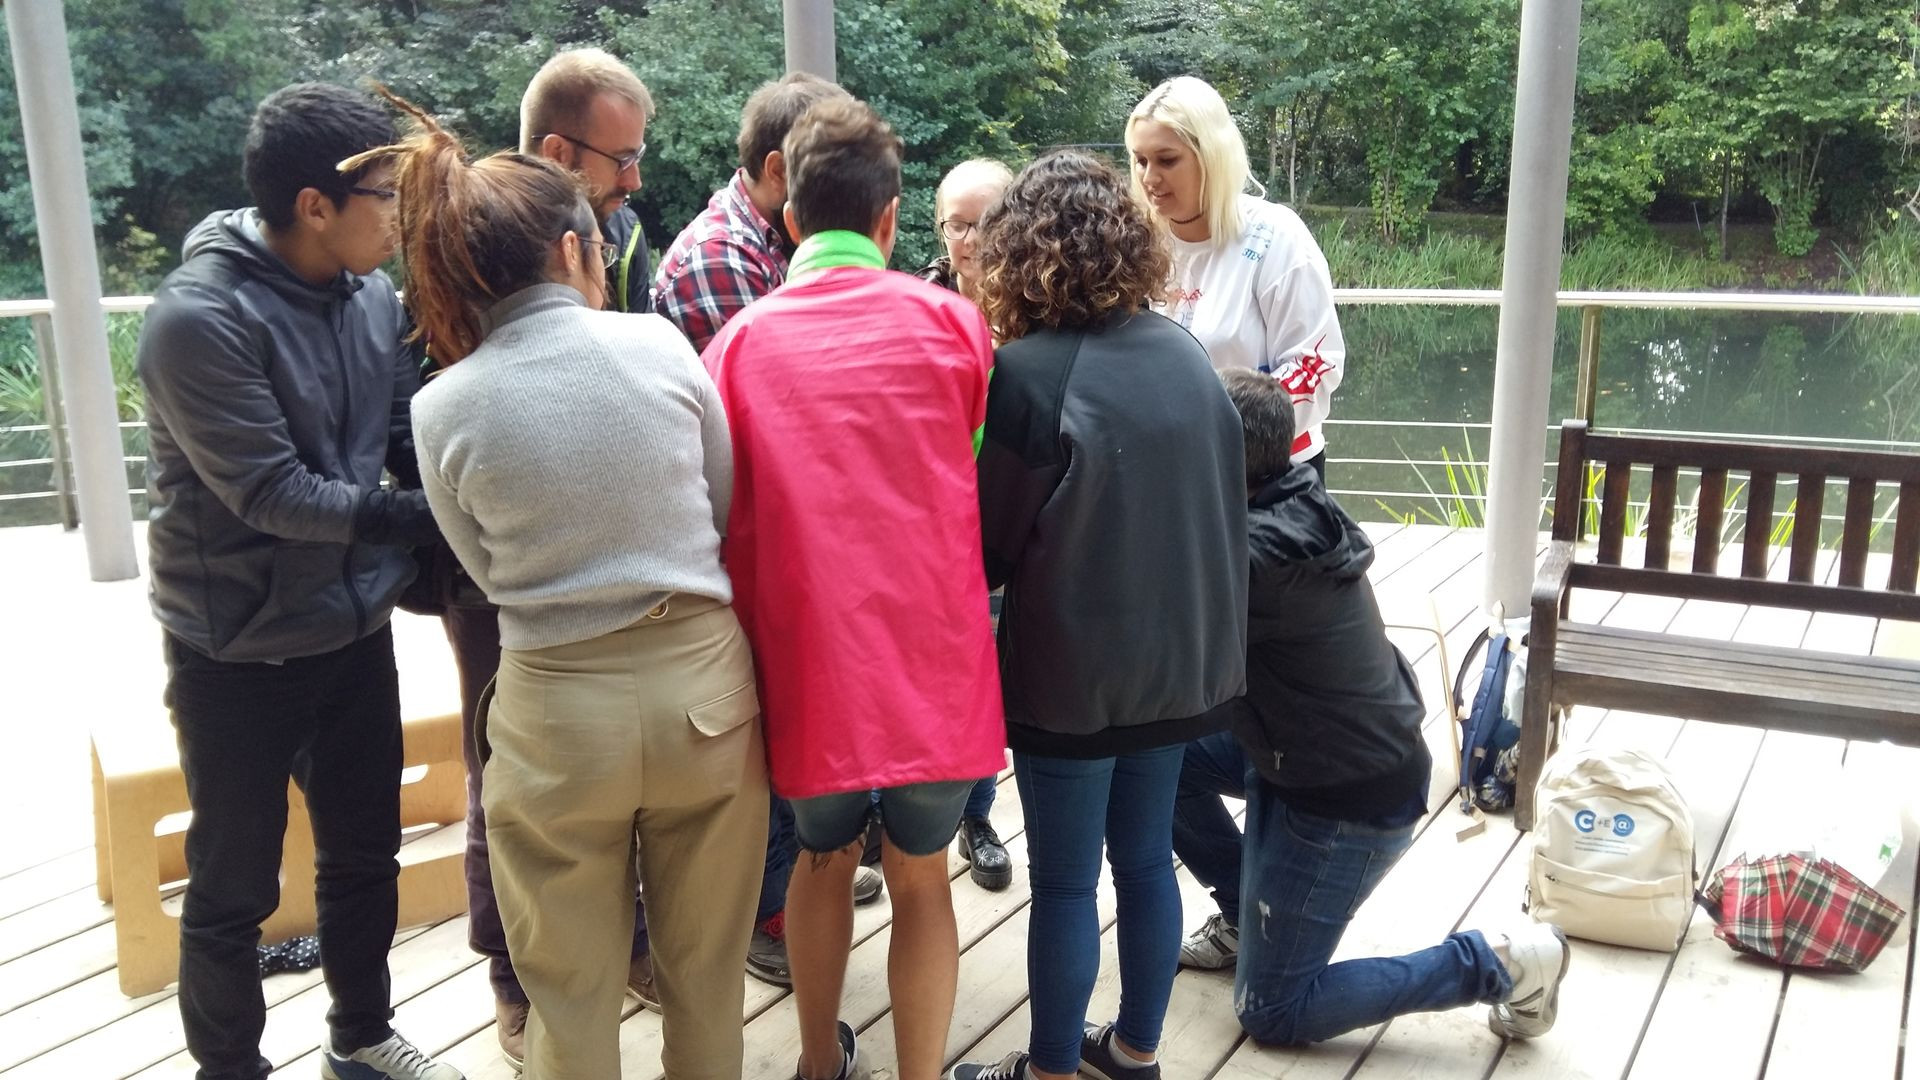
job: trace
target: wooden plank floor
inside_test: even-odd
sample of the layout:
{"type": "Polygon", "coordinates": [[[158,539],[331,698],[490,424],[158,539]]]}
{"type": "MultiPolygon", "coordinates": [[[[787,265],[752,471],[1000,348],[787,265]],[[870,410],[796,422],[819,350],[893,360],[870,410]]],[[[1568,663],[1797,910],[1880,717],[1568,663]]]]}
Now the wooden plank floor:
{"type": "MultiPolygon", "coordinates": [[[[31,1078],[191,1077],[172,990],[128,1000],[116,988],[111,910],[95,896],[85,731],[99,717],[160,713],[157,636],[145,611],[144,583],[87,584],[80,540],[50,529],[0,530],[5,565],[38,569],[7,584],[17,603],[0,636],[8,667],[11,757],[0,812],[0,1076],[31,1078]]],[[[1176,982],[1163,1048],[1164,1075],[1177,1078],[1458,1077],[1866,1077],[1920,1080],[1920,1069],[1902,1056],[1915,972],[1912,924],[1863,976],[1792,974],[1733,955],[1698,914],[1682,949],[1672,956],[1577,942],[1557,1029],[1536,1043],[1503,1043],[1486,1029],[1484,1007],[1412,1016],[1305,1048],[1261,1048],[1243,1037],[1232,1014],[1229,977],[1183,971],[1176,982]]],[[[1673,768],[1694,812],[1703,869],[1853,804],[1835,793],[1865,792],[1882,819],[1898,812],[1905,845],[1881,889],[1911,907],[1920,835],[1906,802],[1920,756],[1906,749],[1583,708],[1573,715],[1571,737],[1661,752],[1673,768]]],[[[1437,774],[1431,812],[1412,847],[1355,918],[1340,957],[1413,951],[1456,929],[1517,923],[1529,849],[1504,816],[1468,839],[1437,774]]],[[[976,889],[951,858],[962,955],[958,1009],[949,1033],[949,1058],[994,1058],[1025,1043],[1026,848],[1015,785],[1004,776],[993,815],[1017,865],[1013,887],[997,894],[976,889]]],[[[477,1080],[509,1080],[497,1050],[485,968],[467,948],[465,917],[398,933],[390,960],[400,1030],[477,1080]]],[[[1916,627],[1712,603],[1582,593],[1575,614],[1612,625],[1844,651],[1920,656],[1916,627]]],[[[1373,575],[1390,622],[1424,625],[1436,616],[1455,664],[1479,627],[1482,537],[1474,531],[1368,525],[1379,547],[1373,575]]],[[[843,1012],[883,1075],[893,1049],[885,980],[890,912],[885,901],[859,911],[843,1012]]],[[[263,1051],[287,1077],[313,1077],[327,998],[316,972],[271,976],[263,1051]]],[[[790,1077],[797,1048],[792,997],[746,977],[747,1077],[790,1077]]],[[[396,619],[408,708],[446,708],[451,702],[445,642],[431,620],[396,619]]],[[[1432,707],[1425,733],[1438,763],[1452,756],[1440,706],[1444,673],[1433,634],[1394,628],[1432,707]]],[[[660,1074],[658,1017],[636,1010],[622,1022],[624,1076],[650,1080],[660,1074]]],[[[1102,893],[1105,959],[1090,1015],[1109,1017],[1117,1005],[1112,896],[1102,893]]],[[[1182,872],[1187,926],[1212,910],[1203,890],[1182,872]]]]}

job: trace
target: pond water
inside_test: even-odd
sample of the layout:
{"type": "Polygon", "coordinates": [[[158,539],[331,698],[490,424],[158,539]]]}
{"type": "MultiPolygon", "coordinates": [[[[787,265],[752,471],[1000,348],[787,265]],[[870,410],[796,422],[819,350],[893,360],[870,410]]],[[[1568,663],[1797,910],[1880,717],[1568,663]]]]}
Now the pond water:
{"type": "MultiPolygon", "coordinates": [[[[1920,443],[1920,316],[1774,314],[1614,309],[1603,314],[1596,422],[1599,426],[1920,443]]],[[[1348,372],[1334,400],[1335,425],[1329,428],[1330,484],[1355,517],[1451,520],[1462,512],[1477,524],[1484,468],[1472,465],[1450,469],[1444,462],[1482,462],[1486,459],[1498,308],[1348,305],[1340,312],[1349,342],[1348,372]]],[[[1580,314],[1562,310],[1556,339],[1551,415],[1556,420],[1573,414],[1580,314]]],[[[52,498],[0,501],[0,525],[57,521],[52,498]]],[[[45,432],[0,433],[0,462],[47,457],[45,432]]],[[[0,494],[48,490],[48,466],[0,467],[0,494]]],[[[144,430],[123,432],[129,457],[144,454],[144,430]]],[[[129,488],[143,487],[142,466],[129,464],[129,488]]],[[[39,422],[35,416],[0,417],[0,426],[39,422]]],[[[116,348],[131,346],[132,333],[114,334],[116,348]]],[[[137,513],[144,513],[143,498],[132,498],[137,513]]]]}
{"type": "MultiPolygon", "coordinates": [[[[1920,316],[1792,314],[1610,309],[1603,314],[1595,424],[1603,427],[1920,444],[1920,316]]],[[[1335,420],[1357,421],[1329,427],[1329,484],[1358,518],[1414,515],[1419,520],[1454,520],[1449,515],[1466,510],[1478,521],[1484,468],[1445,463],[1486,461],[1498,309],[1365,305],[1341,310],[1349,346],[1348,371],[1333,404],[1335,420]]],[[[1573,416],[1581,313],[1563,309],[1557,325],[1550,417],[1573,416]]]]}

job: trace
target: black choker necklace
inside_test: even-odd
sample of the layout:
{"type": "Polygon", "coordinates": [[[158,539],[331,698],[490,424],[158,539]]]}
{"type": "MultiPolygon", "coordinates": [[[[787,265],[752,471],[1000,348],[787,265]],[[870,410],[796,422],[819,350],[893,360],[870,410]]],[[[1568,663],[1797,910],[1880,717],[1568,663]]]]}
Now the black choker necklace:
{"type": "Polygon", "coordinates": [[[1203,211],[1190,218],[1182,220],[1170,219],[1171,224],[1184,226],[1200,220],[1205,216],[1205,212],[1203,211]]]}

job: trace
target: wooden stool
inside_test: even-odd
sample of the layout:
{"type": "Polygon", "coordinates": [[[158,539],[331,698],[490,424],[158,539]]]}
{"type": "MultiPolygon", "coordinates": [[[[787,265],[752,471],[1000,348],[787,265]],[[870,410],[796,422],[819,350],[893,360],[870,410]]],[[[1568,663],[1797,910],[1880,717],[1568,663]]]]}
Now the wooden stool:
{"type": "MultiPolygon", "coordinates": [[[[102,900],[114,902],[119,984],[124,994],[137,997],[161,989],[178,977],[179,918],[163,906],[163,890],[171,891],[185,879],[184,832],[189,806],[172,726],[163,715],[145,722],[102,725],[91,732],[97,889],[102,900]]],[[[465,774],[458,712],[403,719],[403,768],[400,809],[403,844],[399,856],[399,925],[404,927],[437,921],[464,912],[465,774]]],[[[262,926],[262,941],[273,942],[315,932],[314,847],[305,801],[290,782],[288,826],[283,847],[280,906],[262,926]]]]}

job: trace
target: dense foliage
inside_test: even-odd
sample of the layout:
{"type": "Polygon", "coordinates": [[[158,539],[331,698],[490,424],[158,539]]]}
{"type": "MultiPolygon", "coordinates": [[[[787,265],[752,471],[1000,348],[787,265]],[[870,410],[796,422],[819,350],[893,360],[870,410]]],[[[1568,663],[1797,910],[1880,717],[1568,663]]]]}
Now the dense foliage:
{"type": "MultiPolygon", "coordinates": [[[[901,265],[932,253],[931,188],[945,166],[972,154],[1020,158],[1053,144],[1117,145],[1129,107],[1156,80],[1187,71],[1212,79],[1236,106],[1257,173],[1274,199],[1368,208],[1361,231],[1386,247],[1423,237],[1431,209],[1499,211],[1505,192],[1520,0],[888,0],[837,0],[840,78],[888,116],[909,143],[901,265]]],[[[600,43],[632,62],[659,98],[640,206],[651,242],[662,247],[730,171],[738,107],[755,84],[781,70],[781,5],[775,0],[68,0],[67,9],[109,289],[150,289],[188,226],[208,210],[244,201],[236,160],[248,112],[262,94],[291,79],[382,80],[450,120],[480,149],[512,141],[520,89],[544,57],[565,44],[600,43]]],[[[1649,220],[1693,222],[1711,254],[1725,253],[1725,220],[1767,221],[1780,255],[1804,256],[1826,235],[1870,235],[1919,190],[1915,0],[1585,0],[1568,224],[1572,239],[1642,231],[1649,220]]],[[[0,296],[38,293],[31,202],[9,69],[0,82],[0,296]]]]}

